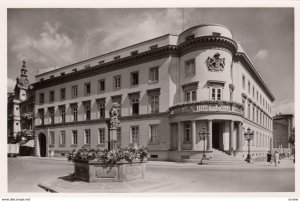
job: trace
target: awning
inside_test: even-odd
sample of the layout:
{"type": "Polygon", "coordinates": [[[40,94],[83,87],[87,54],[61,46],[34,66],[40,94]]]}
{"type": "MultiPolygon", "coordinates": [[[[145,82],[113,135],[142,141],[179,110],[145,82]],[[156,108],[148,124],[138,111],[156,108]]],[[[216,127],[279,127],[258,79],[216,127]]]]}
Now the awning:
{"type": "Polygon", "coordinates": [[[24,144],[20,145],[21,146],[34,147],[34,140],[30,140],[24,144]]]}

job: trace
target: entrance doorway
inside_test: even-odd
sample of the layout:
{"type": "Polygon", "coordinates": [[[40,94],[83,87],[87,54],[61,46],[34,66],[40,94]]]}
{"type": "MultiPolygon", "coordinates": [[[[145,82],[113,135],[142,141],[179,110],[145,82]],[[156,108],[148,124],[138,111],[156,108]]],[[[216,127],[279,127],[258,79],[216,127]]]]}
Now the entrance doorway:
{"type": "Polygon", "coordinates": [[[46,138],[45,134],[41,133],[40,132],[38,139],[39,140],[40,154],[41,157],[46,157],[46,138]]]}
{"type": "Polygon", "coordinates": [[[212,123],[212,147],[216,149],[220,149],[219,137],[220,129],[220,123],[212,123]]]}

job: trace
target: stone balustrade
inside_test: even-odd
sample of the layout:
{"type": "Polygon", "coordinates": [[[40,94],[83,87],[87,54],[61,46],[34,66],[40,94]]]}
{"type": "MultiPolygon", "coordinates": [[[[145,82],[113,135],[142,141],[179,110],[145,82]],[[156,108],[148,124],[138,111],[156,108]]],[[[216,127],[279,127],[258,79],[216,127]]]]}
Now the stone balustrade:
{"type": "Polygon", "coordinates": [[[217,112],[232,113],[240,115],[243,115],[243,109],[244,111],[243,105],[235,102],[227,101],[194,101],[196,102],[191,102],[181,103],[173,106],[169,108],[170,115],[171,114],[177,114],[195,112],[217,112]]]}

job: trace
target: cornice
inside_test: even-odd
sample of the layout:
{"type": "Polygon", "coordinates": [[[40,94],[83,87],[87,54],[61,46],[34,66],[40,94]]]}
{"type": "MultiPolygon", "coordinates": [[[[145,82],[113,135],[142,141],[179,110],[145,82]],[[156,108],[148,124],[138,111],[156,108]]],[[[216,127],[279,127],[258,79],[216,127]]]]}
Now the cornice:
{"type": "Polygon", "coordinates": [[[237,52],[234,57],[235,62],[236,61],[240,61],[250,73],[254,78],[262,87],[263,91],[265,92],[272,102],[276,99],[266,84],[262,77],[251,62],[246,54],[241,52],[237,52]]]}

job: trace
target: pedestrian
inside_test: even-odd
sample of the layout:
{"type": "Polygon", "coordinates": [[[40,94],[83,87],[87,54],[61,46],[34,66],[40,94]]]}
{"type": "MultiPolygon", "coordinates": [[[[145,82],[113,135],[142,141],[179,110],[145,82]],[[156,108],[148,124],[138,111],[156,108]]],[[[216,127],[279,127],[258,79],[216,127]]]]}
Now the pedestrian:
{"type": "Polygon", "coordinates": [[[276,150],[274,156],[275,168],[279,162],[279,154],[276,150]]]}
{"type": "Polygon", "coordinates": [[[267,162],[270,164],[272,164],[272,155],[270,151],[267,153],[267,162]]]}

